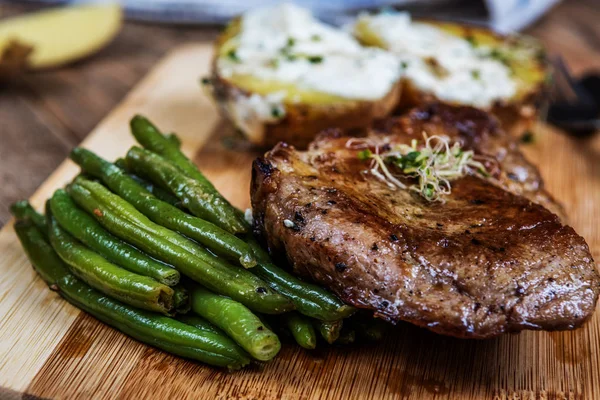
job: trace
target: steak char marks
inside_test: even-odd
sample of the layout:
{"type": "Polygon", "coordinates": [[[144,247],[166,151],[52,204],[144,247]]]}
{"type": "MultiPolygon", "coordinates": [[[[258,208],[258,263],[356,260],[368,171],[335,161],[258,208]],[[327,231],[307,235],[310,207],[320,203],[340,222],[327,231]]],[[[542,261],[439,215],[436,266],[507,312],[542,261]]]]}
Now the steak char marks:
{"type": "Polygon", "coordinates": [[[282,143],[254,162],[251,192],[256,232],[265,240],[271,252],[286,256],[295,271],[329,288],[349,304],[374,311],[376,315],[391,322],[404,320],[442,334],[465,338],[485,338],[526,329],[573,329],[588,319],[594,310],[600,288],[600,280],[587,244],[571,227],[562,224],[558,215],[563,211],[544,190],[538,171],[525,160],[510,137],[500,130],[493,118],[472,108],[434,105],[383,122],[369,134],[369,140],[381,146],[390,143],[410,143],[411,139],[422,140],[422,131],[432,135],[444,135],[492,161],[489,170],[494,177],[486,179],[470,175],[452,182],[452,191],[444,203],[427,201],[415,192],[391,188],[370,174],[363,173],[368,164],[358,159],[356,150],[347,148],[348,138],[334,131],[323,133],[304,153],[282,143]]]}

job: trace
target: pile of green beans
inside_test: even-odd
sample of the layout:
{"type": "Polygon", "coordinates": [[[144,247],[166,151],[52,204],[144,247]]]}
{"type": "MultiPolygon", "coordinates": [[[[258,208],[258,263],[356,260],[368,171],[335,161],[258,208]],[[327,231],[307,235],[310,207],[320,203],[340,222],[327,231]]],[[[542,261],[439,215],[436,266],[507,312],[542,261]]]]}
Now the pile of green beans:
{"type": "MultiPolygon", "coordinates": [[[[200,196],[190,201],[199,214],[206,215],[208,220],[235,234],[248,232],[248,223],[237,213],[235,208],[220,194],[212,184],[180,150],[180,145],[161,133],[150,121],[141,116],[137,115],[130,122],[132,132],[137,141],[145,148],[171,162],[173,166],[191,178],[187,188],[183,188],[182,193],[193,192],[200,196]]],[[[145,173],[153,174],[157,177],[165,176],[150,166],[145,173]]]]}
{"type": "Polygon", "coordinates": [[[144,117],[136,116],[131,121],[132,133],[143,148],[133,147],[124,158],[112,163],[83,148],[74,148],[70,158],[81,167],[82,173],[63,189],[58,189],[46,203],[46,216],[39,214],[26,200],[13,204],[11,211],[16,219],[15,230],[34,268],[46,283],[74,305],[138,340],[175,354],[217,366],[238,370],[253,360],[264,362],[274,359],[281,347],[280,339],[270,326],[285,331],[304,349],[314,349],[319,342],[349,344],[358,339],[375,340],[381,336],[365,318],[357,319],[354,308],[345,304],[322,287],[306,282],[274,264],[267,253],[252,236],[241,211],[232,206],[181,151],[179,138],[173,134],[164,135],[144,117]],[[278,314],[269,326],[264,320],[268,314],[278,314]]]}
{"type": "Polygon", "coordinates": [[[38,215],[34,218],[23,213],[24,209],[33,210],[30,206],[21,204],[20,208],[12,207],[13,214],[17,219],[14,227],[18,237],[28,257],[34,268],[51,289],[57,291],[69,302],[109,325],[143,342],[180,356],[231,369],[240,369],[249,363],[250,359],[246,352],[222,332],[201,330],[194,324],[189,324],[155,313],[145,311],[118,301],[94,289],[72,274],[69,267],[59,256],[48,240],[45,226],[37,224],[44,218],[38,215]]]}

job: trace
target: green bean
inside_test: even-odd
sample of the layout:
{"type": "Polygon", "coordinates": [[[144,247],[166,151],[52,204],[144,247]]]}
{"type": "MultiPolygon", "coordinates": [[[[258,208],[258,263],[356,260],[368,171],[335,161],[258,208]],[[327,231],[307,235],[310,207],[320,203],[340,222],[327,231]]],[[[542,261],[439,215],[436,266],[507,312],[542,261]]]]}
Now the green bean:
{"type": "Polygon", "coordinates": [[[50,243],[61,259],[68,265],[71,272],[94,288],[129,305],[157,312],[168,313],[173,305],[173,290],[167,286],[159,283],[148,277],[132,273],[109,262],[98,254],[79,243],[69,234],[61,228],[51,214],[47,212],[50,243]]]}
{"type": "Polygon", "coordinates": [[[334,322],[318,321],[316,322],[316,326],[320,333],[327,343],[332,344],[339,338],[342,328],[343,324],[343,320],[339,320],[334,322]]]}
{"type": "Polygon", "coordinates": [[[77,207],[65,191],[60,189],[55,192],[50,201],[52,213],[61,227],[74,237],[109,261],[134,273],[150,277],[168,286],[174,286],[179,282],[180,276],[178,271],[155,260],[106,231],[96,220],[77,207]]]}
{"type": "Polygon", "coordinates": [[[348,321],[352,327],[354,327],[356,334],[361,340],[372,341],[379,341],[383,339],[386,327],[386,323],[379,319],[369,316],[358,315],[351,317],[348,321]]]}
{"type": "Polygon", "coordinates": [[[248,230],[247,224],[239,222],[238,216],[230,205],[225,207],[220,195],[207,191],[199,182],[188,176],[167,160],[156,154],[138,147],[132,147],[126,155],[127,167],[137,175],[150,180],[167,189],[182,201],[183,205],[190,210],[192,214],[211,222],[223,229],[233,234],[243,233],[248,230]]]}
{"type": "Polygon", "coordinates": [[[168,204],[181,210],[185,210],[185,208],[180,200],[169,192],[158,186],[150,182],[142,180],[141,178],[137,178],[140,179],[140,184],[146,188],[146,190],[152,194],[158,199],[168,204]]]}
{"type": "Polygon", "coordinates": [[[179,149],[181,146],[181,142],[178,136],[174,133],[169,133],[164,135],[165,138],[170,144],[179,149]]]}
{"type": "MultiPolygon", "coordinates": [[[[173,206],[183,210],[184,208],[180,200],[176,197],[166,190],[161,188],[153,183],[143,179],[131,173],[126,174],[139,185],[156,197],[156,198],[173,206]]],[[[117,165],[115,162],[115,166],[125,171],[127,170],[121,165],[117,165]]],[[[104,183],[108,185],[105,181],[104,183]]]]}
{"type": "Polygon", "coordinates": [[[65,275],[69,273],[67,267],[59,257],[47,241],[46,236],[36,225],[32,219],[19,219],[14,223],[14,228],[25,252],[36,271],[42,278],[53,290],[57,290],[56,281],[65,275]],[[44,268],[39,268],[40,265],[44,265],[44,268]]]}
{"type": "Polygon", "coordinates": [[[216,189],[191,160],[184,155],[180,148],[167,140],[161,135],[159,130],[147,119],[138,115],[133,118],[130,123],[132,132],[137,141],[146,149],[163,157],[174,165],[188,176],[198,182],[202,189],[205,195],[214,197],[214,201],[218,203],[218,207],[223,209],[226,215],[230,216],[234,222],[231,225],[231,233],[239,233],[247,231],[248,226],[243,217],[236,215],[235,209],[216,189]]]}
{"type": "Polygon", "coordinates": [[[242,240],[213,224],[188,214],[173,206],[159,200],[116,166],[106,161],[87,150],[80,148],[76,148],[71,152],[71,157],[87,173],[102,180],[103,183],[113,191],[131,204],[154,222],[167,228],[178,232],[202,244],[218,255],[235,260],[247,268],[256,266],[253,250],[242,240]]]}
{"type": "Polygon", "coordinates": [[[353,344],[355,341],[356,337],[356,333],[354,329],[350,328],[345,325],[341,331],[341,332],[338,338],[335,343],[337,344],[346,345],[353,344]]]}
{"type": "Polygon", "coordinates": [[[36,211],[27,200],[22,200],[12,204],[10,208],[11,212],[15,218],[20,220],[29,218],[41,231],[45,234],[47,230],[46,224],[45,217],[36,211]]]}
{"type": "Polygon", "coordinates": [[[203,331],[173,319],[130,307],[101,294],[70,275],[58,281],[60,292],[66,299],[81,309],[91,314],[96,318],[138,340],[180,356],[193,359],[213,365],[233,369],[238,369],[248,364],[249,360],[246,354],[230,339],[223,335],[203,331]]]}
{"type": "Polygon", "coordinates": [[[289,311],[293,306],[287,298],[271,290],[265,282],[242,268],[235,267],[216,257],[192,241],[170,230],[152,222],[131,205],[98,183],[79,177],[66,189],[78,205],[94,217],[102,226],[115,235],[139,248],[155,258],[170,263],[183,274],[216,292],[229,296],[256,311],[273,314],[289,311]]]}
{"type": "Polygon", "coordinates": [[[192,310],[196,313],[221,329],[253,357],[261,361],[271,360],[279,351],[281,346],[279,339],[271,330],[267,329],[261,320],[242,304],[227,297],[213,293],[196,285],[191,291],[192,297],[192,310]]]}
{"type": "Polygon", "coordinates": [[[187,313],[191,308],[191,300],[187,290],[184,286],[178,285],[173,288],[174,292],[173,299],[173,306],[176,312],[183,314],[187,313]]]}
{"type": "Polygon", "coordinates": [[[186,324],[194,327],[205,332],[209,332],[211,333],[224,335],[226,336],[224,332],[208,321],[201,317],[197,315],[191,314],[186,314],[184,315],[177,315],[176,319],[186,324]]]}
{"type": "MultiPolygon", "coordinates": [[[[129,177],[157,198],[173,206],[183,210],[185,208],[179,199],[168,191],[157,185],[136,175],[130,171],[128,169],[125,159],[119,157],[114,163],[114,165],[123,171],[126,172],[129,177]]],[[[97,155],[84,149],[76,148],[71,152],[71,158],[84,169],[83,165],[87,157],[92,158],[99,158],[97,155]]],[[[94,159],[95,163],[91,165],[101,172],[101,167],[106,168],[109,162],[100,158],[101,162],[94,159]]],[[[109,169],[107,173],[111,172],[109,169]]]]}
{"type": "Polygon", "coordinates": [[[297,310],[303,314],[324,321],[334,321],[342,319],[351,315],[356,311],[353,307],[346,305],[335,296],[323,288],[314,284],[305,282],[270,262],[270,257],[261,247],[255,239],[249,236],[245,239],[254,252],[259,264],[251,270],[258,276],[267,281],[272,288],[282,294],[286,295],[292,302],[297,310]]]}
{"type": "MultiPolygon", "coordinates": [[[[80,160],[79,162],[78,156],[79,151],[80,153],[84,155],[88,152],[95,155],[96,157],[101,158],[90,151],[80,147],[75,147],[70,154],[70,158],[75,162],[81,167],[80,160]]],[[[124,158],[120,157],[114,161],[114,165],[124,171],[128,171],[129,172],[127,169],[127,164],[124,158]]],[[[138,179],[142,179],[140,178],[138,177],[138,179]]]]}
{"type": "Polygon", "coordinates": [[[306,349],[315,349],[317,340],[315,330],[312,324],[312,321],[298,313],[294,312],[292,312],[281,315],[288,329],[291,333],[298,345],[306,349]]]}

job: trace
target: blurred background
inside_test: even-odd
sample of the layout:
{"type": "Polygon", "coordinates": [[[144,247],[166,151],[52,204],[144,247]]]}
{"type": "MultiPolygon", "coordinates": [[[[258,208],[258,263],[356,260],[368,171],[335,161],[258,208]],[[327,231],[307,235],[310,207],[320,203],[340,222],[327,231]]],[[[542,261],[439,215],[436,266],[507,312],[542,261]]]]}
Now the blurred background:
{"type": "MultiPolygon", "coordinates": [[[[235,0],[127,0],[122,3],[125,13],[125,20],[107,28],[115,31],[96,40],[100,45],[83,58],[65,62],[54,61],[33,71],[24,71],[17,65],[20,55],[27,53],[27,48],[12,48],[10,54],[17,62],[4,70],[0,62],[0,186],[0,227],[9,219],[8,210],[10,202],[29,196],[88,133],[168,51],[186,42],[213,41],[225,21],[249,8],[277,1],[235,0]]],[[[450,0],[369,0],[306,0],[295,2],[308,7],[329,23],[342,24],[361,10],[388,7],[411,10],[415,15],[449,19],[487,25],[501,32],[519,31],[536,37],[545,45],[550,55],[566,74],[567,84],[576,84],[579,77],[600,72],[600,0],[450,0]]],[[[58,4],[77,3],[60,1],[0,1],[0,51],[2,47],[3,23],[12,17],[26,14],[58,4]]],[[[600,94],[596,79],[595,98],[600,94]]]]}

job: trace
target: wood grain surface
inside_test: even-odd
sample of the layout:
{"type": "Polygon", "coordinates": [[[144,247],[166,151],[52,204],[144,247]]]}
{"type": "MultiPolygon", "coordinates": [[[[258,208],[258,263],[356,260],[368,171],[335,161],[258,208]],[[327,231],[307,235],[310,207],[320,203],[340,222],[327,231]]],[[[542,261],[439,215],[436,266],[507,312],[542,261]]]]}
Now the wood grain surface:
{"type": "MultiPolygon", "coordinates": [[[[568,332],[527,332],[484,341],[462,340],[440,336],[407,324],[390,327],[383,342],[373,345],[321,348],[311,353],[287,343],[273,362],[230,373],[178,358],[135,341],[75,309],[46,287],[29,266],[9,222],[0,233],[0,346],[0,398],[21,398],[109,399],[176,398],[207,399],[368,399],[591,399],[600,398],[600,313],[579,330],[568,332]]],[[[250,163],[256,154],[224,147],[223,142],[230,132],[217,116],[213,106],[194,83],[207,67],[211,49],[205,44],[190,44],[173,51],[86,139],[83,145],[110,159],[123,154],[133,141],[128,132],[128,119],[137,112],[146,114],[165,130],[178,132],[182,137],[184,151],[193,158],[224,195],[240,208],[248,206],[250,163]]],[[[535,144],[525,147],[529,157],[539,165],[550,192],[565,204],[574,228],[587,239],[595,259],[600,259],[600,231],[597,223],[600,198],[600,138],[579,143],[548,127],[542,127],[535,144]]],[[[31,199],[37,207],[57,188],[72,178],[78,169],[66,160],[39,189],[31,199]]]]}
{"type": "MultiPolygon", "coordinates": [[[[9,220],[8,205],[16,200],[30,196],[67,155],[69,150],[84,139],[92,129],[161,58],[172,48],[187,41],[207,41],[213,39],[218,31],[216,27],[203,27],[159,26],[128,22],[121,33],[111,45],[92,57],[60,69],[31,74],[4,85],[0,84],[0,211],[0,227],[9,220]]],[[[595,69],[600,69],[600,0],[565,0],[525,32],[541,39],[552,55],[561,54],[576,74],[595,69]]],[[[0,17],[30,11],[36,7],[21,1],[0,1],[0,17]]]]}

